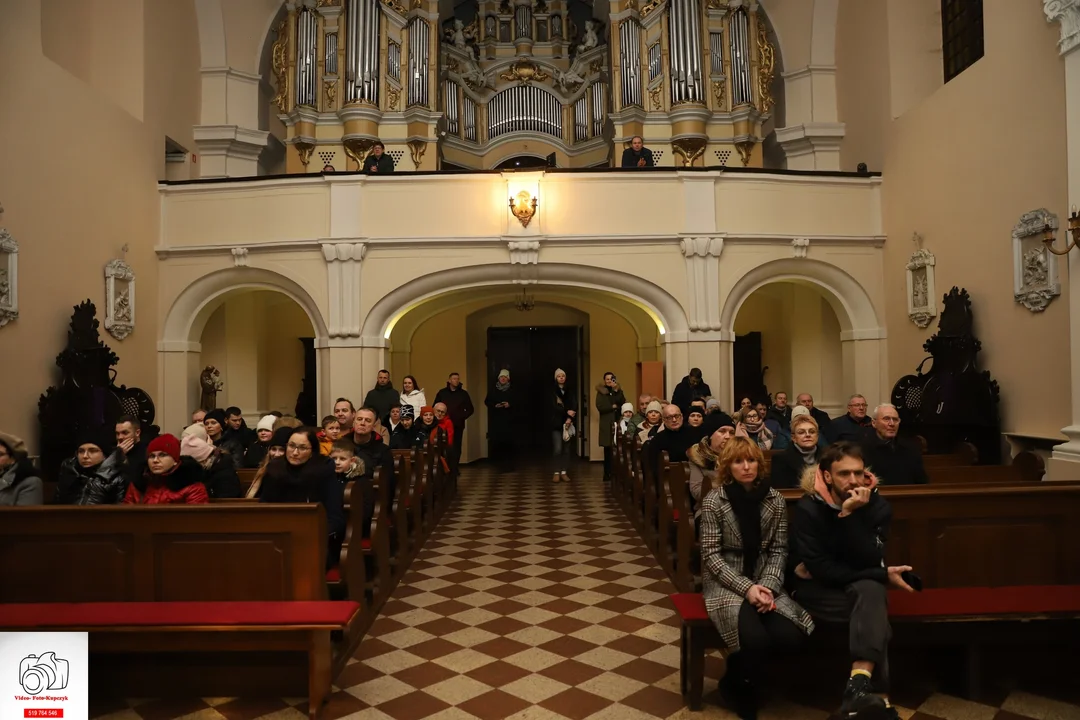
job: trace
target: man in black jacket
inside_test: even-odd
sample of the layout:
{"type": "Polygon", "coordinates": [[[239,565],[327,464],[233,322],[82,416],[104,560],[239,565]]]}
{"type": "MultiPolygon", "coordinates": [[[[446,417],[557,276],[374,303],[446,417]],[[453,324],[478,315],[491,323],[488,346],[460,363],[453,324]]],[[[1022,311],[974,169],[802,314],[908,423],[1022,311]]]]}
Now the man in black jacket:
{"type": "Polygon", "coordinates": [[[366,158],[364,162],[363,171],[372,174],[392,174],[394,171],[394,162],[391,156],[385,152],[384,144],[380,141],[376,141],[372,147],[371,153],[366,158]]]}
{"type": "Polygon", "coordinates": [[[702,371],[698,368],[692,368],[687,376],[682,379],[673,392],[671,401],[681,409],[684,415],[689,414],[689,409],[692,402],[699,399],[703,400],[711,396],[711,389],[703,380],[702,371]]]}
{"type": "MultiPolygon", "coordinates": [[[[662,452],[667,452],[671,463],[687,461],[687,451],[700,440],[708,430],[707,426],[692,427],[684,422],[684,416],[680,407],[673,403],[663,407],[661,414],[664,427],[662,431],[657,433],[644,447],[646,459],[653,471],[655,478],[659,478],[662,470],[662,452]]],[[[661,483],[654,484],[659,489],[661,483]]]]}
{"type": "Polygon", "coordinates": [[[436,394],[434,404],[442,403],[446,405],[448,415],[454,427],[453,457],[452,461],[455,465],[460,456],[460,450],[463,444],[463,438],[466,420],[474,414],[475,410],[469,394],[462,386],[459,373],[453,372],[449,375],[447,385],[436,394]]]}
{"type": "Polygon", "coordinates": [[[356,446],[354,455],[363,461],[365,468],[362,477],[362,493],[364,505],[363,537],[370,537],[371,522],[374,516],[374,497],[373,479],[376,468],[380,468],[380,482],[387,488],[386,499],[389,506],[382,509],[387,514],[394,501],[396,489],[396,481],[394,471],[393,453],[388,444],[374,430],[378,415],[373,408],[365,406],[356,411],[354,421],[352,439],[356,446]]]}
{"type": "MultiPolygon", "coordinates": [[[[389,371],[383,368],[378,372],[376,385],[367,393],[362,405],[373,408],[377,413],[380,420],[388,416],[391,408],[401,406],[401,393],[392,385],[389,371]]],[[[346,430],[345,425],[341,429],[346,430]]]]}
{"type": "Polygon", "coordinates": [[[927,484],[928,478],[924,465],[921,450],[913,443],[898,437],[900,418],[895,405],[885,403],[878,406],[874,412],[872,424],[876,434],[864,442],[867,463],[877,478],[884,484],[890,485],[911,484],[927,484]]]}
{"type": "Polygon", "coordinates": [[[774,404],[767,411],[766,418],[775,420],[783,430],[789,429],[792,417],[792,409],[788,404],[788,394],[784,391],[777,391],[774,396],[774,404]]]}
{"type": "Polygon", "coordinates": [[[621,160],[621,168],[628,168],[653,167],[654,163],[653,157],[651,151],[644,147],[642,136],[634,136],[631,141],[631,146],[625,149],[621,160]]]}
{"type": "Polygon", "coordinates": [[[814,401],[812,395],[808,393],[802,393],[797,396],[797,404],[807,408],[812,416],[818,424],[819,430],[823,435],[827,435],[827,429],[831,421],[830,415],[814,405],[814,401]]]}
{"type": "Polygon", "coordinates": [[[867,414],[868,403],[864,396],[856,394],[850,397],[847,407],[848,413],[831,421],[828,430],[826,437],[830,443],[843,441],[862,442],[870,438],[873,434],[871,421],[867,414]]]}
{"type": "Polygon", "coordinates": [[[911,570],[910,566],[885,566],[885,544],[892,514],[889,503],[876,492],[876,477],[866,472],[860,444],[842,441],[824,450],[819,463],[819,473],[802,486],[806,493],[797,503],[792,516],[789,559],[792,597],[818,620],[848,623],[852,668],[839,713],[844,719],[897,717],[884,695],[888,687],[888,642],[892,632],[888,621],[887,588],[913,590],[901,575],[911,570]]]}

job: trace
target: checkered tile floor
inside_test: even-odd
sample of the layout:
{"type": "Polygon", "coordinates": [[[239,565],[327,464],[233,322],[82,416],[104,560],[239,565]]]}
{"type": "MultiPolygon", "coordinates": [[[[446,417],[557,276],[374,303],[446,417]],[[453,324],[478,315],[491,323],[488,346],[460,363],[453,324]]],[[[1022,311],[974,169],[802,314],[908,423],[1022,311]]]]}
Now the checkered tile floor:
{"type": "MultiPolygon", "coordinates": [[[[695,714],[683,707],[678,680],[678,626],[666,596],[673,589],[601,484],[597,467],[582,468],[572,484],[553,484],[542,471],[499,475],[488,469],[468,469],[461,477],[459,498],[395,592],[338,681],[323,717],[374,720],[497,720],[653,720],[659,718],[735,718],[719,706],[714,681],[707,680],[706,710],[695,714]]],[[[174,701],[127,701],[97,708],[91,715],[112,720],[242,720],[307,717],[304,699],[217,699],[174,701]]],[[[1080,717],[1080,707],[1014,691],[994,707],[927,692],[909,702],[901,717],[919,720],[1063,720],[1080,717]]],[[[825,720],[838,696],[818,700],[778,699],[762,711],[762,720],[825,720]]],[[[715,680],[723,670],[719,658],[710,658],[707,674],[715,680]]]]}

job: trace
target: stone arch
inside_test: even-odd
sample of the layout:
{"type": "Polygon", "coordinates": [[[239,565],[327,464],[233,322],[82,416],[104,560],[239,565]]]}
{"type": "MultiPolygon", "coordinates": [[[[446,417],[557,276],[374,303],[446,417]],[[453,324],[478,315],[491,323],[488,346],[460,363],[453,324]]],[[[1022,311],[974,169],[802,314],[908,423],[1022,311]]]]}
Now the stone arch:
{"type": "Polygon", "coordinates": [[[833,309],[841,329],[842,369],[840,377],[842,393],[849,395],[856,392],[864,394],[872,404],[887,400],[889,379],[887,365],[886,331],[871,296],[858,280],[840,268],[825,262],[808,259],[787,258],[771,261],[750,270],[731,287],[722,305],[721,322],[727,341],[723,352],[727,383],[725,401],[733,407],[734,363],[733,359],[734,323],[742,306],[753,292],[772,283],[787,282],[814,287],[833,309]]]}
{"type": "MultiPolygon", "coordinates": [[[[663,289],[637,276],[615,271],[604,272],[605,284],[597,283],[595,269],[588,266],[563,263],[541,263],[535,266],[516,266],[533,270],[529,279],[545,285],[587,288],[617,295],[645,310],[658,325],[661,334],[669,341],[686,339],[689,329],[685,313],[678,301],[663,289]]],[[[405,284],[386,294],[367,312],[361,333],[363,344],[370,347],[385,347],[387,337],[397,319],[426,301],[451,290],[513,284],[514,277],[502,263],[448,269],[422,276],[405,284]]]]}
{"type": "Polygon", "coordinates": [[[163,324],[161,343],[168,349],[181,349],[177,344],[187,345],[184,349],[197,351],[197,340],[211,314],[226,300],[228,295],[251,290],[267,290],[279,292],[291,298],[305,311],[318,338],[328,338],[328,331],[321,311],[309,292],[292,279],[274,271],[255,267],[233,267],[211,273],[197,279],[180,292],[172,304],[163,324]]]}
{"type": "Polygon", "coordinates": [[[271,270],[252,267],[232,267],[204,275],[193,281],[175,297],[165,316],[158,345],[159,386],[157,395],[160,423],[163,428],[177,429],[186,425],[191,411],[198,401],[198,376],[202,369],[200,340],[206,324],[213,312],[225,302],[229,296],[254,290],[268,290],[287,296],[302,308],[314,330],[317,347],[327,342],[328,334],[323,314],[309,291],[290,278],[271,270]]]}

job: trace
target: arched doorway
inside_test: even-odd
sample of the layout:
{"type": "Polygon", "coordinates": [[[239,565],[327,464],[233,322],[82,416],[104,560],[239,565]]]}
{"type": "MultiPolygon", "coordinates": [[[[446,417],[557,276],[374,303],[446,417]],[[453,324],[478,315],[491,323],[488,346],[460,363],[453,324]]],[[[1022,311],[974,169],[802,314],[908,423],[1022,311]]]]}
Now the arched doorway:
{"type": "MultiPolygon", "coordinates": [[[[231,311],[237,318],[231,326],[245,333],[254,333],[261,325],[274,339],[264,344],[272,350],[282,343],[287,347],[301,344],[300,340],[283,334],[290,327],[290,332],[308,332],[313,348],[325,347],[328,336],[323,314],[308,290],[296,281],[272,270],[253,267],[232,267],[195,278],[177,294],[166,314],[158,347],[159,365],[159,385],[157,398],[162,427],[171,431],[184,427],[200,400],[199,375],[209,362],[203,357],[203,341],[209,340],[211,357],[228,364],[229,326],[228,319],[231,311]],[[239,318],[247,316],[254,318],[257,308],[260,312],[270,308],[269,317],[273,318],[273,310],[277,309],[291,319],[288,326],[252,319],[252,328],[243,328],[239,318]],[[220,309],[224,314],[215,319],[220,309]],[[209,336],[204,338],[209,325],[209,336]]],[[[233,378],[219,400],[219,404],[227,397],[249,415],[276,408],[258,406],[272,401],[279,405],[288,402],[278,395],[292,389],[292,383],[279,390],[263,390],[260,397],[259,383],[245,380],[240,367],[250,367],[254,357],[249,349],[247,359],[238,365],[233,378]],[[230,391],[235,383],[244,388],[234,398],[230,391]]],[[[275,377],[295,366],[295,349],[291,363],[279,366],[277,357],[267,358],[265,368],[277,367],[275,377]]],[[[304,355],[305,376],[310,375],[308,357],[304,355]]],[[[244,357],[238,348],[233,358],[244,357]]]]}
{"type": "MultiPolygon", "coordinates": [[[[662,356],[661,337],[657,324],[644,309],[615,294],[594,289],[549,285],[529,285],[523,294],[521,286],[506,284],[475,288],[463,288],[435,295],[396,318],[389,333],[389,367],[396,384],[404,374],[413,374],[424,388],[430,403],[451,372],[459,373],[477,411],[466,427],[463,461],[488,457],[488,417],[483,401],[493,385],[497,370],[507,366],[517,387],[545,389],[553,380],[556,366],[566,370],[577,399],[584,402],[579,431],[579,454],[592,459],[603,459],[596,441],[598,425],[593,406],[594,387],[604,371],[615,372],[625,385],[627,397],[635,393],[638,362],[655,360],[662,356]],[[515,337],[527,342],[534,338],[533,347],[512,349],[515,337]]],[[[545,454],[550,437],[536,431],[536,437],[522,436],[522,449],[531,448],[545,454]]],[[[527,434],[541,428],[542,423],[524,423],[519,432],[527,434]]],[[[541,417],[547,406],[529,408],[530,417],[541,417]]]]}
{"type": "Polygon", "coordinates": [[[833,308],[818,287],[795,281],[781,281],[762,286],[750,294],[740,308],[734,322],[735,341],[733,351],[734,395],[736,406],[743,396],[767,402],[778,392],[786,392],[792,404],[799,393],[810,393],[818,406],[833,416],[844,407],[843,388],[843,358],[840,323],[833,308]]]}

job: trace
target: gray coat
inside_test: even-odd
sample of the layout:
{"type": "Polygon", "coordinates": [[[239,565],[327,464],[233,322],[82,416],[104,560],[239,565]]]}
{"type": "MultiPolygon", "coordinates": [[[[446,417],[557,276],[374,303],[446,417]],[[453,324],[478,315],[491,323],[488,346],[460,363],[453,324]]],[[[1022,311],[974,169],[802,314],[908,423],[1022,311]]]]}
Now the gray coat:
{"type": "Polygon", "coordinates": [[[775,489],[771,489],[761,503],[761,547],[752,580],[742,574],[742,539],[735,512],[723,486],[709,492],[702,504],[700,546],[703,569],[704,597],[707,611],[729,649],[736,652],[739,648],[738,614],[747,592],[753,584],[759,584],[771,590],[776,602],[776,612],[795,623],[805,634],[810,634],[814,626],[810,615],[784,593],[784,576],[788,544],[785,500],[775,489]]]}
{"type": "Polygon", "coordinates": [[[25,458],[16,462],[0,475],[0,506],[18,506],[39,505],[43,503],[43,484],[31,462],[25,458]]]}

